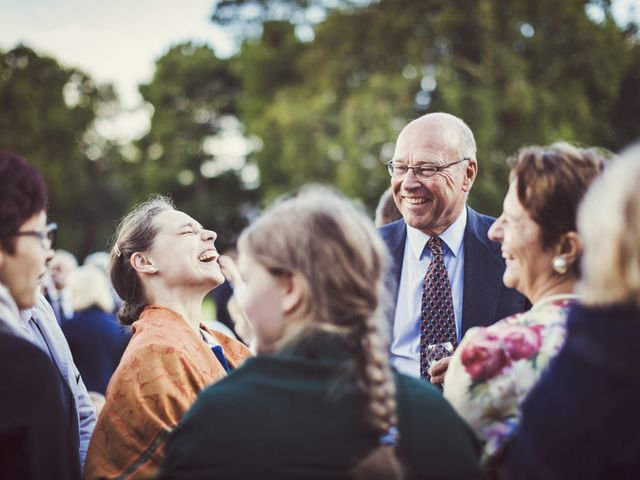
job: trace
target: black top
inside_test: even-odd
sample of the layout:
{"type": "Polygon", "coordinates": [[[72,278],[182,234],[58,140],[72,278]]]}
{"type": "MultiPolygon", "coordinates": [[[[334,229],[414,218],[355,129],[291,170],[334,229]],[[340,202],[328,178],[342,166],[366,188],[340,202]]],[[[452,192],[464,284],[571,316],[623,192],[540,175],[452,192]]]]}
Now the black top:
{"type": "Polygon", "coordinates": [[[104,395],[109,382],[118,365],[131,336],[130,329],[118,324],[116,317],[112,313],[108,313],[96,307],[74,312],[74,317],[66,321],[62,326],[62,330],[66,338],[73,356],[74,361],[88,390],[98,392],[104,395]]]}
{"type": "MultiPolygon", "coordinates": [[[[365,421],[366,398],[349,373],[350,347],[334,335],[322,334],[306,340],[279,354],[252,358],[226,378],[203,391],[167,443],[162,478],[185,479],[212,478],[349,479],[351,470],[377,446],[377,438],[365,421]]],[[[471,432],[437,391],[426,382],[396,374],[400,440],[398,451],[400,459],[410,472],[408,478],[472,479],[481,477],[477,461],[477,448],[471,432]]]]}
{"type": "MultiPolygon", "coordinates": [[[[43,351],[29,342],[10,334],[0,332],[0,478],[25,480],[36,479],[80,479],[78,448],[74,443],[74,434],[69,422],[64,420],[69,416],[64,409],[57,382],[60,374],[43,351]]],[[[77,438],[77,425],[75,434],[77,438]]]]}
{"type": "Polygon", "coordinates": [[[505,462],[510,478],[517,479],[626,479],[640,479],[640,416],[637,411],[640,398],[640,377],[637,372],[640,359],[640,309],[633,305],[603,308],[574,307],[568,318],[568,330],[566,343],[545,377],[531,394],[524,406],[520,434],[507,452],[505,462]]]}

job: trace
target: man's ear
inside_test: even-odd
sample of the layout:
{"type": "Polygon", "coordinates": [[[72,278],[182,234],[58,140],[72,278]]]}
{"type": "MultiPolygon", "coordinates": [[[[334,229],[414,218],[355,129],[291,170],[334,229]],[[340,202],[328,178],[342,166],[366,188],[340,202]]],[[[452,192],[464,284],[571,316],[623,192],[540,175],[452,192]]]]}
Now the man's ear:
{"type": "Polygon", "coordinates": [[[467,165],[465,169],[462,189],[466,192],[470,191],[473,184],[477,175],[478,168],[478,164],[476,160],[469,160],[467,165]]]}
{"type": "Polygon", "coordinates": [[[139,252],[135,252],[130,259],[130,263],[133,268],[138,272],[148,274],[154,274],[158,272],[158,269],[154,265],[152,260],[148,256],[143,253],[139,252]]]}
{"type": "Polygon", "coordinates": [[[298,274],[292,273],[293,274],[286,275],[280,278],[280,285],[283,291],[282,298],[282,310],[284,315],[288,315],[294,312],[301,304],[304,296],[304,283],[298,274]]]}

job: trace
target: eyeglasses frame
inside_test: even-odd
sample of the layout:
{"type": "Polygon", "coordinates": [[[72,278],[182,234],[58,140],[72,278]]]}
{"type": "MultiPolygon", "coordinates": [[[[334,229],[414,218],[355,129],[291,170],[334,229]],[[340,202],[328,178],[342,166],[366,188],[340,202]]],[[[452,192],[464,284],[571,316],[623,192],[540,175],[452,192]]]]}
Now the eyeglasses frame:
{"type": "MultiPolygon", "coordinates": [[[[452,166],[463,162],[472,160],[469,156],[459,160],[448,164],[442,165],[429,165],[428,168],[433,169],[432,173],[428,175],[424,175],[423,173],[418,173],[419,170],[425,168],[425,165],[413,166],[407,166],[403,165],[401,166],[407,168],[407,172],[405,172],[402,176],[406,176],[409,170],[412,170],[414,175],[419,178],[431,178],[442,171],[452,166]]],[[[394,172],[395,166],[392,160],[391,160],[385,164],[390,176],[394,178],[394,172]]],[[[401,177],[399,174],[397,178],[401,177]]]]}
{"type": "Polygon", "coordinates": [[[56,223],[50,223],[41,231],[18,231],[10,236],[31,236],[39,238],[42,246],[45,250],[54,249],[56,240],[57,229],[58,227],[56,223]],[[44,242],[48,241],[48,245],[44,242]]]}

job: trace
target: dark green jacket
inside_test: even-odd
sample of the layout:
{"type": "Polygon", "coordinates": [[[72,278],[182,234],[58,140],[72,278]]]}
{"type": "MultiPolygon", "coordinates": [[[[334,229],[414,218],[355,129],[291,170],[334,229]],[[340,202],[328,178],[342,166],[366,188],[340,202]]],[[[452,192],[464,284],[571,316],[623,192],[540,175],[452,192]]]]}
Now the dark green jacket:
{"type": "MultiPolygon", "coordinates": [[[[162,479],[265,479],[347,479],[352,468],[376,447],[377,439],[365,422],[365,397],[345,372],[351,354],[344,343],[316,338],[301,342],[296,347],[272,356],[261,356],[247,360],[243,366],[226,378],[203,391],[167,443],[162,479]]],[[[474,439],[470,431],[440,394],[426,382],[396,374],[400,438],[398,454],[409,473],[408,478],[441,479],[470,479],[481,478],[474,439]]]]}

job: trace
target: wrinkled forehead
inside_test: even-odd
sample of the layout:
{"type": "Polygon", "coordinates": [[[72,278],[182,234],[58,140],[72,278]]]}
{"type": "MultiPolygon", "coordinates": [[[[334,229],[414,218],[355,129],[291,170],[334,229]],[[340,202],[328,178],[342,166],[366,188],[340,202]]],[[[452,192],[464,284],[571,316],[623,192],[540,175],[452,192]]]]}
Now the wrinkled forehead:
{"type": "Polygon", "coordinates": [[[412,164],[420,163],[443,164],[458,160],[457,156],[459,151],[460,136],[454,128],[448,128],[436,122],[415,121],[407,125],[399,135],[392,160],[399,163],[412,164]]]}

